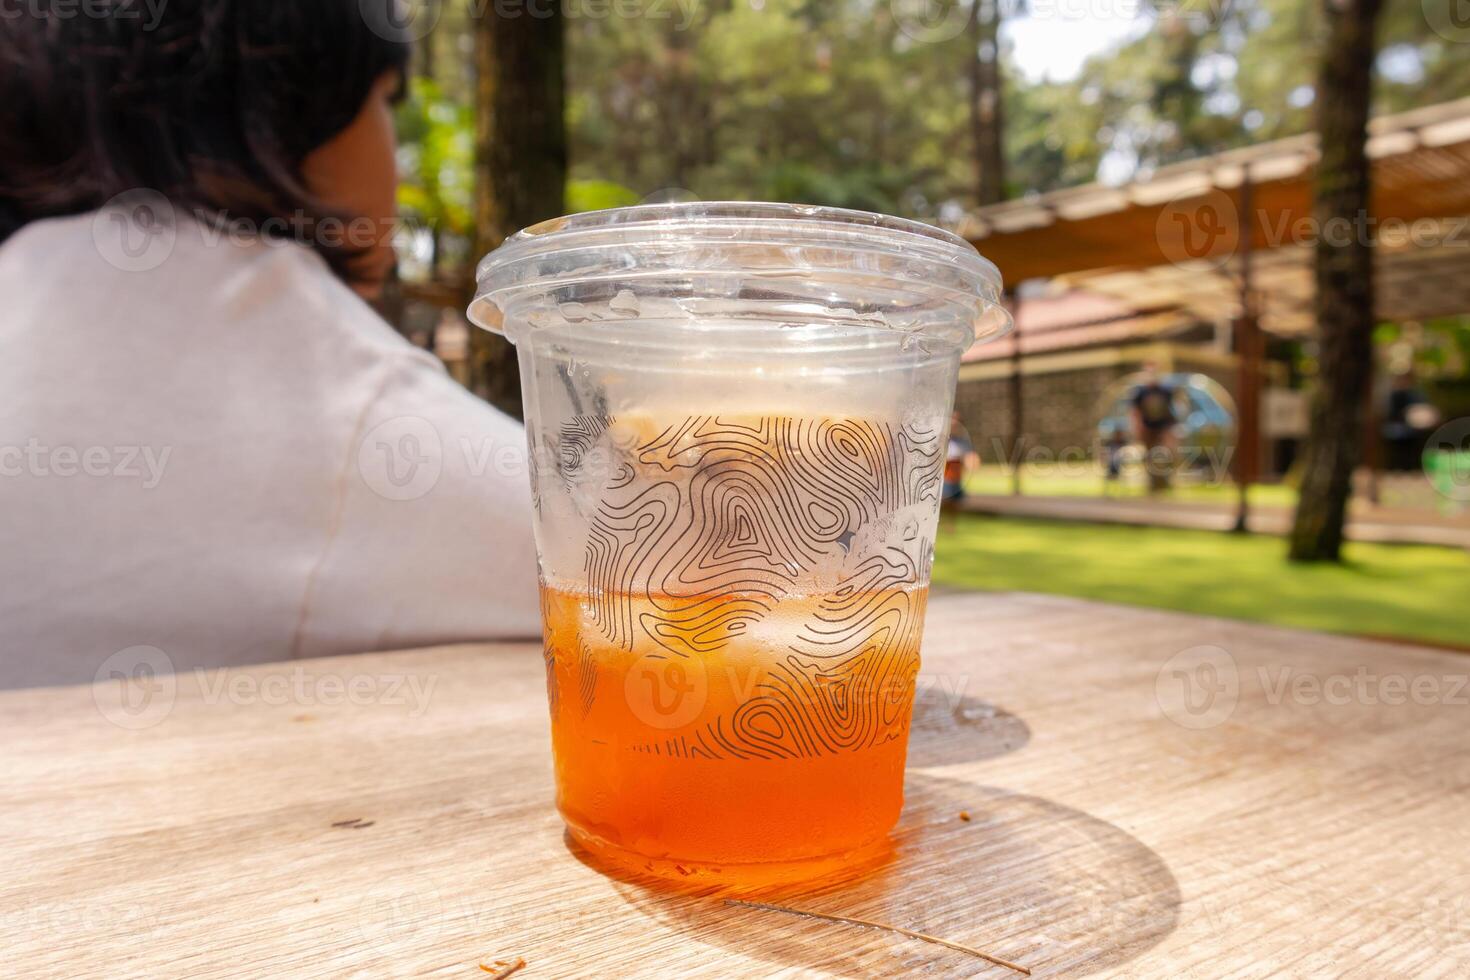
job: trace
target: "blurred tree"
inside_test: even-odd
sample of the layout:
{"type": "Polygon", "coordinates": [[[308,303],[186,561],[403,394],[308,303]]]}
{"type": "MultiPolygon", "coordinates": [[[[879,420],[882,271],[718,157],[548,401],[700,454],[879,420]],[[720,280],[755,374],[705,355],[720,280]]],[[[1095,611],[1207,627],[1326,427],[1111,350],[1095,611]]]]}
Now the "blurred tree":
{"type": "Polygon", "coordinates": [[[573,172],[580,179],[612,179],[645,195],[714,198],[777,198],[933,216],[945,200],[973,200],[973,153],[966,124],[969,69],[965,37],[929,43],[906,36],[885,3],[768,0],[758,7],[742,3],[704,3],[690,21],[677,16],[578,20],[569,30],[577,56],[569,62],[569,121],[575,147],[573,172]]]}
{"type": "Polygon", "coordinates": [[[1321,0],[1329,35],[1321,59],[1316,91],[1333,95],[1317,101],[1317,125],[1321,156],[1315,169],[1313,218],[1320,233],[1316,251],[1315,310],[1320,339],[1318,384],[1312,400],[1310,429],[1305,449],[1299,500],[1290,540],[1289,558],[1296,561],[1340,561],[1346,508],[1363,433],[1363,394],[1371,372],[1374,298],[1372,244],[1363,230],[1370,196],[1370,168],[1366,153],[1366,127],[1370,109],[1375,36],[1381,0],[1321,0]],[[1330,230],[1347,229],[1341,237],[1330,230]]]}
{"type": "MultiPolygon", "coordinates": [[[[693,5],[648,5],[639,16],[625,16],[617,5],[588,5],[566,21],[566,120],[574,179],[616,182],[641,197],[774,198],[870,208],[933,219],[998,193],[988,174],[1003,173],[999,196],[1014,197],[1097,179],[1124,181],[1180,159],[1309,130],[1316,100],[1313,67],[1326,27],[1318,0],[1235,0],[1221,4],[1151,0],[1136,36],[1086,61],[1069,81],[1027,80],[1014,69],[999,15],[1023,9],[1016,0],[944,0],[973,10],[970,31],[916,31],[899,16],[904,4],[859,0],[706,0],[693,5]]],[[[1385,8],[1375,108],[1390,111],[1470,93],[1470,60],[1430,27],[1419,4],[1406,1],[1385,8]]],[[[473,0],[437,0],[437,28],[422,43],[418,63],[449,101],[472,104],[474,28],[495,5],[473,0]]],[[[522,26],[547,23],[519,5],[501,5],[522,26]]]]}
{"type": "MultiPolygon", "coordinates": [[[[1320,0],[1231,0],[1227,3],[1179,3],[1174,0],[1154,0],[1149,29],[1114,50],[1088,59],[1072,83],[1028,87],[1007,104],[1023,118],[1007,132],[1013,159],[1024,158],[1038,166],[1016,167],[1042,190],[1057,186],[1036,181],[1068,169],[1066,180],[1093,161],[1101,178],[1118,182],[1179,160],[1311,130],[1317,89],[1314,73],[1327,29],[1320,0]],[[1025,120],[1031,105],[1046,106],[1049,125],[1032,131],[1025,120]]],[[[1383,10],[1383,49],[1370,64],[1376,67],[1374,111],[1389,112],[1470,95],[1470,62],[1457,45],[1433,30],[1418,3],[1395,3],[1383,10]]]]}
{"type": "Polygon", "coordinates": [[[1093,106],[1085,104],[1074,85],[1044,82],[1032,85],[1011,84],[1004,87],[1005,113],[1011,195],[1047,191],[1091,181],[1096,177],[1104,148],[1099,131],[1104,125],[1095,114],[1093,106]]]}
{"type": "MultiPolygon", "coordinates": [[[[439,61],[439,46],[438,39],[442,34],[430,29],[414,44],[410,68],[411,74],[415,77],[433,81],[436,77],[439,61]]],[[[442,16],[446,0],[422,0],[425,8],[421,13],[432,25],[442,16]]]]}
{"type": "MultiPolygon", "coordinates": [[[[692,4],[640,4],[632,17],[622,4],[536,4],[536,10],[573,11],[565,20],[530,17],[531,5],[435,0],[436,28],[421,44],[416,71],[434,78],[414,84],[401,111],[404,212],[426,229],[416,240],[417,272],[464,283],[473,259],[514,229],[555,213],[627,204],[650,198],[779,199],[953,220],[978,199],[1014,198],[1094,180],[1124,181],[1182,159],[1309,130],[1320,103],[1314,70],[1331,24],[1321,0],[1231,0],[1227,3],[1148,0],[1137,31],[1059,80],[1028,78],[1017,67],[1000,14],[1019,18],[1022,0],[936,0],[974,13],[968,30],[915,29],[899,0],[705,0],[692,4]],[[505,51],[496,50],[491,22],[504,27],[505,51]],[[564,101],[565,124],[550,120],[564,101]]],[[[1375,111],[1396,110],[1470,94],[1470,58],[1431,27],[1421,3],[1385,3],[1374,89],[1375,111]]],[[[505,407],[516,408],[510,356],[476,333],[488,352],[476,385],[505,407]]],[[[1032,17],[1057,9],[1037,4],[1032,17]]]]}
{"type": "Polygon", "coordinates": [[[976,199],[980,206],[997,203],[1005,199],[1005,151],[1000,38],[1001,10],[1000,0],[971,0],[970,32],[971,66],[971,123],[977,175],[976,199]]]}
{"type": "MultiPolygon", "coordinates": [[[[523,8],[491,3],[480,5],[474,33],[476,173],[474,203],[474,254],[481,257],[518,229],[564,214],[567,171],[567,143],[565,126],[564,31],[562,5],[553,3],[523,8]]],[[[471,387],[497,407],[519,418],[522,412],[519,377],[514,347],[498,335],[479,330],[471,332],[471,387]]]]}
{"type": "Polygon", "coordinates": [[[423,76],[411,80],[407,95],[396,111],[396,124],[400,139],[398,204],[400,215],[413,231],[425,234],[428,248],[427,269],[430,278],[437,279],[447,265],[464,264],[468,257],[463,247],[473,232],[474,114],[469,104],[448,99],[436,83],[423,76]],[[462,246],[454,250],[451,241],[462,246]]]}
{"type": "Polygon", "coordinates": [[[1382,13],[1381,51],[1376,60],[1378,71],[1375,99],[1377,111],[1396,111],[1470,95],[1470,58],[1466,54],[1463,38],[1455,41],[1433,29],[1429,23],[1430,3],[1441,3],[1445,17],[1465,16],[1463,0],[1426,0],[1422,3],[1387,2],[1382,13]]]}

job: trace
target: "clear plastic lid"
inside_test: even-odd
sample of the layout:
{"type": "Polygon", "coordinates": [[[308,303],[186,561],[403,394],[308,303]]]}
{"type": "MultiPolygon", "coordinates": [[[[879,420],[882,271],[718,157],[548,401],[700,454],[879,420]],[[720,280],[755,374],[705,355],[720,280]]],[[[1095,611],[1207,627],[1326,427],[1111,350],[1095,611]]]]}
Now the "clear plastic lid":
{"type": "Polygon", "coordinates": [[[722,324],[819,327],[824,324],[870,330],[895,330],[967,348],[974,340],[989,340],[1007,333],[1012,322],[1001,301],[1001,280],[997,269],[961,237],[920,222],[853,210],[773,203],[699,202],[631,207],[579,214],[547,221],[513,235],[479,262],[476,293],[467,314],[475,324],[518,340],[529,330],[577,323],[598,331],[618,321],[657,322],[671,331],[669,342],[677,345],[679,328],[722,324]]]}

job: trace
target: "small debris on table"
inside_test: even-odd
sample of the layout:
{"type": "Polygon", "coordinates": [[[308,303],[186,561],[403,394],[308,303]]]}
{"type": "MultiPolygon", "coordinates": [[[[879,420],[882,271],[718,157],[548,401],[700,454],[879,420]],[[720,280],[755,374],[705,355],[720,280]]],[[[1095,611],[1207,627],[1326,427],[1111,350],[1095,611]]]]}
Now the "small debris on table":
{"type": "Polygon", "coordinates": [[[478,963],[479,969],[492,975],[491,980],[504,980],[526,966],[526,960],[522,957],[517,957],[513,960],[497,960],[490,964],[478,963]]]}

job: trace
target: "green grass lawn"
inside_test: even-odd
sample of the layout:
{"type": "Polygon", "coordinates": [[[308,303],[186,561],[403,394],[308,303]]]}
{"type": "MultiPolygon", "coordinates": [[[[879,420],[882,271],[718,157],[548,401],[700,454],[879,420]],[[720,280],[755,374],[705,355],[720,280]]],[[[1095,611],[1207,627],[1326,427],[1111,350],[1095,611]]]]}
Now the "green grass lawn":
{"type": "MultiPolygon", "coordinates": [[[[1104,493],[1103,471],[1092,464],[1074,464],[1063,472],[1058,466],[1022,466],[1023,493],[1038,496],[1062,496],[1101,497],[1104,493]]],[[[1216,484],[1191,483],[1187,478],[1181,478],[1159,500],[1232,504],[1237,500],[1237,488],[1229,481],[1216,484]]],[[[1011,493],[1011,473],[1008,467],[1001,465],[983,465],[965,479],[967,493],[982,495],[1007,495],[1011,493]]],[[[1253,484],[1249,494],[1252,505],[1294,508],[1297,497],[1294,487],[1278,484],[1253,484]]],[[[1127,498],[1147,496],[1146,482],[1142,473],[1135,468],[1109,490],[1113,496],[1127,498]]]]}
{"type": "Polygon", "coordinates": [[[962,515],[952,530],[940,528],[933,581],[947,587],[1041,592],[1350,634],[1401,638],[1470,648],[1470,556],[1460,550],[1429,546],[1349,544],[1345,565],[1292,565],[1285,560],[1285,541],[1267,536],[962,515]]]}

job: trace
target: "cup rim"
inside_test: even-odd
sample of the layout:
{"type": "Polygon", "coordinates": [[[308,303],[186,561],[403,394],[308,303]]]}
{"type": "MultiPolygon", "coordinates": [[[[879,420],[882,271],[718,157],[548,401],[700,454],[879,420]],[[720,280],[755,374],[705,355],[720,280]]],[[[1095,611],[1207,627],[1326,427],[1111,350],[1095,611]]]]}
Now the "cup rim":
{"type": "Polygon", "coordinates": [[[541,222],[516,232],[479,261],[476,272],[476,293],[467,313],[472,322],[485,329],[503,333],[505,312],[513,302],[576,278],[615,277],[644,274],[624,263],[599,267],[596,255],[605,248],[609,255],[639,248],[657,252],[662,271],[677,269],[679,247],[770,246],[800,251],[804,259],[820,250],[816,263],[793,264],[791,269],[837,277],[856,272],[873,259],[914,260],[944,273],[945,282],[906,283],[911,288],[949,294],[954,301],[984,302],[971,327],[976,339],[991,340],[1008,333],[1013,323],[1001,300],[1003,287],[999,270],[968,241],[952,232],[917,220],[845,208],[772,202],[703,201],[648,204],[572,214],[541,222]],[[543,277],[542,272],[563,253],[577,253],[580,266],[543,277]]]}

